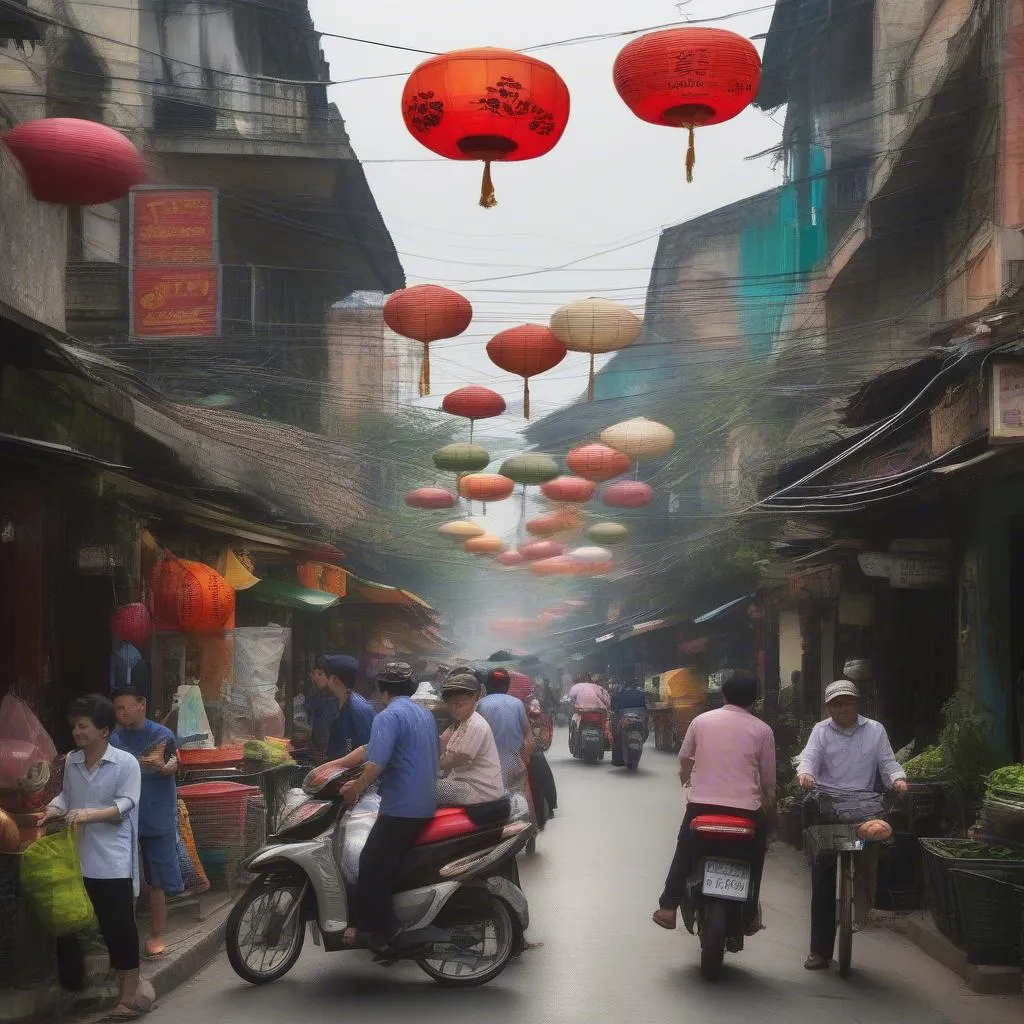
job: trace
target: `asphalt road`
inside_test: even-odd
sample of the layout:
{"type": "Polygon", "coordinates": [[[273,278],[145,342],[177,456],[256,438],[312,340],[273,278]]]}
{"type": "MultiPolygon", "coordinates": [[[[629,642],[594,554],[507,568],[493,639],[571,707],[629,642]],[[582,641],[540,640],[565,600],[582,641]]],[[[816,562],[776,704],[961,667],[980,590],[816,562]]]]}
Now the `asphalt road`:
{"type": "Polygon", "coordinates": [[[885,928],[874,928],[855,936],[855,974],[845,983],[832,973],[808,973],[801,968],[806,951],[807,878],[799,859],[789,849],[775,849],[767,867],[763,902],[768,928],[728,963],[717,985],[704,984],[698,973],[699,946],[685,931],[663,932],[650,922],[683,810],[674,759],[647,748],[639,772],[632,775],[604,764],[590,768],[568,758],[564,729],[549,754],[559,788],[559,813],[540,837],[537,856],[522,861],[521,874],[533,915],[529,938],[545,943],[485,988],[452,992],[437,987],[413,965],[378,968],[365,953],[327,954],[308,941],[298,964],[286,978],[257,990],[238,980],[222,955],[195,979],[166,998],[147,1019],[154,1024],[177,1024],[200,1020],[231,1024],[271,1021],[317,1022],[322,1021],[394,1022],[413,1014],[417,1024],[513,1020],[552,1024],[608,1021],[619,1024],[677,1021],[730,1024],[753,1022],[883,1024],[972,1024],[983,1014],[990,1024],[1021,1023],[1024,1004],[1020,999],[975,996],[957,978],[885,928]]]}

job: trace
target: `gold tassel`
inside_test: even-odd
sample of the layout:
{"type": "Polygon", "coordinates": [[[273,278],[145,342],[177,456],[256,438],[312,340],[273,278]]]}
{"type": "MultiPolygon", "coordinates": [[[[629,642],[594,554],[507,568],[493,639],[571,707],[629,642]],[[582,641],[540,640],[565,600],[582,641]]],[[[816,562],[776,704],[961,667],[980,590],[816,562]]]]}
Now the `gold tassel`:
{"type": "Polygon", "coordinates": [[[595,355],[593,351],[590,352],[590,361],[588,385],[588,402],[593,402],[595,391],[595,355]]]}
{"type": "Polygon", "coordinates": [[[524,377],[524,418],[528,420],[530,419],[530,402],[529,379],[528,377],[524,377]]]}
{"type": "Polygon", "coordinates": [[[696,161],[695,144],[695,131],[694,126],[689,126],[689,143],[686,158],[686,179],[688,183],[693,183],[693,170],[696,161]]]}
{"type": "Polygon", "coordinates": [[[490,209],[497,205],[496,197],[491,175],[491,160],[484,160],[484,167],[479,205],[486,209],[490,209]]]}
{"type": "Polygon", "coordinates": [[[430,355],[429,344],[424,344],[423,349],[423,354],[419,384],[419,393],[420,397],[430,396],[430,355]]]}

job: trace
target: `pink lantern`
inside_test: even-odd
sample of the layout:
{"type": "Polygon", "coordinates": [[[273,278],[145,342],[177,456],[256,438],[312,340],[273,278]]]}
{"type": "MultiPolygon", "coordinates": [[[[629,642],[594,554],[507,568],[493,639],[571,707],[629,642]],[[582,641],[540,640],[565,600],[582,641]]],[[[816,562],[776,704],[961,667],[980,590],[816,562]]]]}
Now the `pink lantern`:
{"type": "Polygon", "coordinates": [[[569,503],[584,503],[590,500],[596,492],[597,486],[596,482],[576,476],[562,476],[542,485],[541,492],[545,497],[553,501],[569,503]]]}
{"type": "Polygon", "coordinates": [[[622,481],[606,487],[602,495],[602,502],[607,506],[616,508],[631,509],[641,508],[650,505],[653,500],[654,492],[650,486],[640,481],[622,481]]]}
{"type": "Polygon", "coordinates": [[[503,568],[515,568],[522,565],[526,560],[522,554],[516,550],[509,550],[499,555],[496,560],[503,568]]]}
{"type": "Polygon", "coordinates": [[[558,557],[564,554],[565,549],[563,545],[551,540],[545,540],[527,543],[520,548],[520,553],[526,561],[535,561],[558,557]]]}
{"type": "Polygon", "coordinates": [[[442,488],[432,487],[423,487],[408,493],[405,497],[405,503],[410,507],[425,510],[435,510],[450,509],[456,505],[456,497],[442,488]]]}

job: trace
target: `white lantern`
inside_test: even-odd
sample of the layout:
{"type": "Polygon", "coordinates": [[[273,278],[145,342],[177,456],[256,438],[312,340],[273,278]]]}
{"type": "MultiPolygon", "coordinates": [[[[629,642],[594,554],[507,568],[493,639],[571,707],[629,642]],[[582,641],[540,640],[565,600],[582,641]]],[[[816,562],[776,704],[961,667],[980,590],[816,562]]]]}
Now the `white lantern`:
{"type": "Polygon", "coordinates": [[[602,443],[635,459],[650,459],[662,457],[670,451],[674,444],[675,438],[674,432],[668,427],[655,421],[642,418],[637,418],[619,423],[604,430],[599,437],[602,443]]]}
{"type": "Polygon", "coordinates": [[[567,557],[575,562],[583,564],[596,564],[610,562],[613,558],[612,552],[605,548],[596,546],[589,546],[575,549],[569,552],[567,557]]]}
{"type": "Polygon", "coordinates": [[[588,400],[592,402],[594,395],[594,354],[613,352],[627,347],[635,342],[642,330],[642,321],[631,310],[609,300],[600,298],[589,298],[562,307],[553,314],[550,324],[551,330],[562,344],[570,351],[590,353],[590,370],[588,386],[588,400]]]}

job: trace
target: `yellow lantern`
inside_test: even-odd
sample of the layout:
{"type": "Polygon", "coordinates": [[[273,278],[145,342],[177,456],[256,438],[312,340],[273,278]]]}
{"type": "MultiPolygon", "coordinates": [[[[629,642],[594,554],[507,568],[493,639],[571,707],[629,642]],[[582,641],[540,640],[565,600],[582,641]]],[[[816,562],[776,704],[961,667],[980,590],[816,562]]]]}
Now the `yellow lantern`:
{"type": "Polygon", "coordinates": [[[486,533],[477,537],[471,538],[464,543],[464,550],[470,554],[482,556],[492,556],[499,555],[505,550],[506,546],[502,540],[496,536],[486,533]]]}
{"type": "Polygon", "coordinates": [[[674,445],[675,435],[671,429],[657,422],[643,418],[636,418],[615,425],[604,430],[599,437],[602,443],[635,459],[654,459],[666,455],[674,445]]]}
{"type": "Polygon", "coordinates": [[[596,354],[612,352],[627,347],[635,342],[642,330],[642,321],[631,311],[623,306],[606,299],[590,298],[561,307],[555,312],[550,321],[551,330],[568,350],[590,353],[590,367],[588,385],[588,401],[594,401],[594,360],[596,354]]]}
{"type": "Polygon", "coordinates": [[[481,527],[469,521],[452,521],[439,527],[439,532],[455,541],[462,542],[484,535],[486,531],[481,527]]]}

